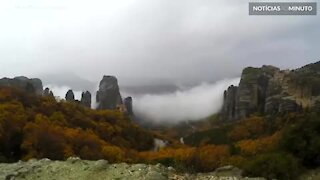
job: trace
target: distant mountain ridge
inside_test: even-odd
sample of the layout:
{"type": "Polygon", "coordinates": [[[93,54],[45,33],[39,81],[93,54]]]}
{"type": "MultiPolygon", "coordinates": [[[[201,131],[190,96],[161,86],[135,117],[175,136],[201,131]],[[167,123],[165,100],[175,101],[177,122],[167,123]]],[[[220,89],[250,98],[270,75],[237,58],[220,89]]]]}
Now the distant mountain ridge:
{"type": "Polygon", "coordinates": [[[274,114],[286,112],[296,112],[303,108],[319,108],[320,100],[320,60],[319,62],[313,63],[294,70],[281,70],[277,67],[264,65],[260,68],[248,67],[244,69],[241,76],[241,80],[238,86],[230,86],[224,93],[224,103],[221,112],[222,118],[226,120],[237,120],[248,116],[254,113],[267,114],[274,114]]]}

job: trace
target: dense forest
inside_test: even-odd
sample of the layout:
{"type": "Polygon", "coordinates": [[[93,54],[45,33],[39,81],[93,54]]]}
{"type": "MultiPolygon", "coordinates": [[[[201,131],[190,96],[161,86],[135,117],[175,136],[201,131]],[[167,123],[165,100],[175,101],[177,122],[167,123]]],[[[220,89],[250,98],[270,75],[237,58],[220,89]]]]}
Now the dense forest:
{"type": "Polygon", "coordinates": [[[50,96],[40,96],[17,89],[5,87],[0,89],[0,152],[2,161],[15,161],[19,159],[41,158],[60,159],[65,159],[71,156],[78,156],[84,159],[99,159],[103,158],[114,162],[126,160],[131,151],[138,151],[151,149],[153,145],[153,138],[152,134],[142,129],[137,125],[132,123],[126,115],[118,111],[104,110],[93,110],[76,103],[63,101],[57,102],[55,98],[50,96]]]}
{"type": "Polygon", "coordinates": [[[117,110],[93,110],[74,102],[58,101],[54,98],[49,96],[40,96],[13,88],[1,87],[0,92],[0,162],[13,162],[21,159],[26,160],[33,158],[49,158],[55,160],[63,160],[73,156],[91,160],[106,159],[111,162],[146,163],[161,163],[168,166],[172,166],[181,171],[194,172],[208,172],[225,165],[232,165],[242,168],[247,176],[263,176],[268,178],[293,179],[305,169],[317,167],[320,165],[320,113],[313,109],[307,109],[292,113],[285,113],[274,116],[264,116],[254,115],[233,123],[226,123],[216,120],[210,120],[210,127],[204,130],[190,134],[185,140],[185,144],[180,143],[173,135],[176,130],[172,128],[164,133],[145,130],[133,123],[127,115],[117,110]],[[160,136],[170,141],[169,145],[157,151],[153,151],[153,139],[160,136]]]}

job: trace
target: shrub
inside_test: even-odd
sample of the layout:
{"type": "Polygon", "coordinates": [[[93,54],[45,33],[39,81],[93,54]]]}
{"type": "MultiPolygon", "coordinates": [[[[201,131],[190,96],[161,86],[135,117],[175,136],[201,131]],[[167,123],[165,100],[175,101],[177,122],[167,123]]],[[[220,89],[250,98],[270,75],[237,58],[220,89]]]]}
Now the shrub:
{"type": "Polygon", "coordinates": [[[316,167],[320,165],[320,115],[315,113],[311,113],[303,117],[301,117],[302,121],[299,121],[299,123],[292,125],[285,131],[282,139],[280,145],[282,149],[294,155],[302,160],[303,164],[309,167],[316,167]]]}
{"type": "Polygon", "coordinates": [[[244,166],[244,175],[249,176],[261,177],[261,176],[266,178],[269,179],[282,179],[286,180],[291,179],[295,179],[297,176],[301,171],[301,169],[297,160],[292,156],[288,154],[280,153],[272,153],[270,154],[265,154],[259,155],[256,157],[247,162],[244,166]]]}
{"type": "Polygon", "coordinates": [[[222,165],[230,156],[229,147],[226,145],[208,145],[206,146],[200,147],[196,150],[195,155],[195,164],[197,168],[201,171],[205,172],[212,171],[222,165]]]}

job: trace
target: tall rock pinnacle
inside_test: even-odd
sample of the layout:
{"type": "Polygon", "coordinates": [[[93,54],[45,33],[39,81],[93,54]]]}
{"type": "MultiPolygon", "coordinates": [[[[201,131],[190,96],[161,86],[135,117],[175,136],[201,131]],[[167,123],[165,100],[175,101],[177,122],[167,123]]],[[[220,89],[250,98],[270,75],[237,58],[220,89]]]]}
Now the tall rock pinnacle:
{"type": "Polygon", "coordinates": [[[71,101],[71,102],[75,101],[75,99],[74,94],[72,90],[68,90],[68,92],[67,92],[65,97],[66,101],[71,101]]]}
{"type": "Polygon", "coordinates": [[[103,78],[100,82],[99,86],[99,90],[97,91],[96,100],[98,104],[97,110],[98,109],[116,109],[118,105],[120,105],[122,104],[122,100],[119,89],[117,78],[113,76],[103,76],[103,78]]]}
{"type": "Polygon", "coordinates": [[[91,106],[91,93],[88,91],[84,92],[82,92],[81,100],[81,104],[83,104],[85,106],[90,108],[91,106]]]}
{"type": "Polygon", "coordinates": [[[132,97],[126,97],[124,100],[124,104],[127,112],[129,115],[133,115],[132,99],[132,97]]]}
{"type": "Polygon", "coordinates": [[[54,97],[54,95],[52,91],[51,91],[47,86],[43,92],[43,96],[48,96],[46,97],[50,96],[48,97],[54,97]]]}

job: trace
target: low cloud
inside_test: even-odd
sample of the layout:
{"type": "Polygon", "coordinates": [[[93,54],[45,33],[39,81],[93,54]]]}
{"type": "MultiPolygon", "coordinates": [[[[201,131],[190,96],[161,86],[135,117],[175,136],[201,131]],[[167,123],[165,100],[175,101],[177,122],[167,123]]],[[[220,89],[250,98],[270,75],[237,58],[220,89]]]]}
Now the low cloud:
{"type": "Polygon", "coordinates": [[[136,115],[142,118],[147,121],[164,122],[179,122],[189,120],[196,120],[204,118],[218,112],[221,108],[223,101],[223,92],[228,86],[232,85],[236,85],[240,82],[240,78],[235,78],[233,79],[228,79],[222,80],[212,84],[204,83],[194,87],[188,89],[178,90],[174,93],[160,94],[148,94],[139,96],[134,98],[133,104],[136,115]]]}
{"type": "MultiPolygon", "coordinates": [[[[174,92],[163,93],[159,94],[135,94],[124,92],[122,92],[123,98],[129,95],[134,98],[133,105],[135,114],[140,118],[146,121],[161,122],[171,122],[173,123],[190,120],[198,120],[209,116],[218,112],[221,108],[223,101],[223,92],[231,85],[238,85],[241,78],[234,78],[232,79],[226,79],[212,83],[202,83],[196,86],[190,87],[181,87],[174,92]]],[[[44,87],[49,87],[57,98],[64,99],[67,91],[72,88],[67,86],[47,85],[44,87]]],[[[80,100],[82,91],[73,91],[75,95],[75,99],[80,100]]],[[[92,108],[96,108],[95,96],[95,92],[92,95],[92,108]]]]}

